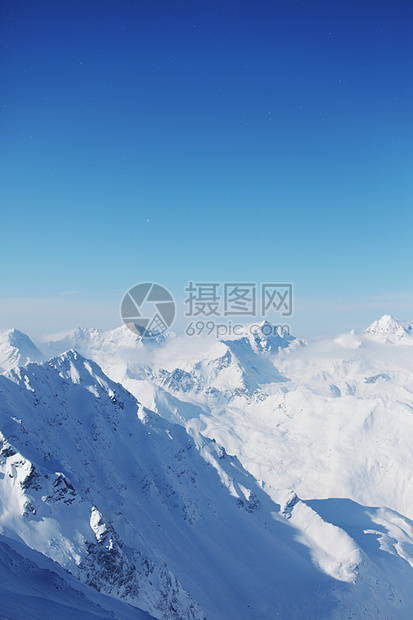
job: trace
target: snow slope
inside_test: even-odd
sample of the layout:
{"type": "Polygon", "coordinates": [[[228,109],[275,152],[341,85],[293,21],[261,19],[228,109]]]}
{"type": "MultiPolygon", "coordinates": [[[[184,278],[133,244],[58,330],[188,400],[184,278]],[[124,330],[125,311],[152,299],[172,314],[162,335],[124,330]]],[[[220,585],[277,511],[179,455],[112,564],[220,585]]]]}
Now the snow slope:
{"type": "MultiPolygon", "coordinates": [[[[387,537],[394,545],[372,550],[369,545],[370,536],[358,531],[357,541],[337,524],[321,517],[321,511],[288,492],[276,504],[272,487],[258,482],[216,442],[165,420],[145,409],[120,385],[107,378],[96,364],[71,351],[42,364],[30,364],[0,376],[0,429],[2,433],[0,479],[0,533],[43,554],[95,589],[145,610],[157,618],[262,619],[287,618],[409,617],[413,599],[405,583],[412,579],[410,523],[401,516],[387,537]],[[387,569],[386,557],[392,553],[392,572],[387,569]]],[[[383,515],[378,528],[382,532],[394,516],[383,515]]]]}

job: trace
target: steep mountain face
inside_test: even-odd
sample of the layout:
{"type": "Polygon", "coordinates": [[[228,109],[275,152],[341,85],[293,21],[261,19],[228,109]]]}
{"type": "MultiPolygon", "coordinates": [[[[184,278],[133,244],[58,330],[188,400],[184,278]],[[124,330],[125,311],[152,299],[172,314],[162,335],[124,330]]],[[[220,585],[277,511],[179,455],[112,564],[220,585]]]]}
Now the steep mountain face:
{"type": "MultiPolygon", "coordinates": [[[[138,417],[138,405],[124,389],[109,382],[94,363],[86,361],[73,351],[42,365],[31,365],[11,371],[0,379],[3,472],[5,484],[2,499],[0,523],[4,533],[12,538],[17,536],[28,545],[51,558],[93,587],[137,605],[141,603],[158,617],[203,618],[199,608],[147,543],[143,532],[132,526],[137,508],[145,502],[145,489],[153,485],[150,466],[158,465],[156,460],[143,470],[138,464],[146,448],[146,430],[138,417]],[[102,513],[110,515],[114,523],[105,521],[102,513]],[[125,533],[123,541],[117,529],[125,533]]],[[[162,468],[160,464],[156,472],[162,477],[162,468]]]]}
{"type": "Polygon", "coordinates": [[[43,361],[45,357],[27,335],[14,328],[9,330],[0,332],[0,372],[19,366],[23,365],[31,361],[43,361]]]}
{"type": "MultiPolygon", "coordinates": [[[[408,557],[411,525],[399,515],[366,515],[359,505],[359,517],[382,533],[393,519],[392,551],[371,550],[369,540],[360,528],[357,540],[319,516],[323,510],[302,501],[293,493],[285,494],[280,504],[274,503],[272,487],[261,488],[235,457],[230,456],[219,444],[171,423],[145,409],[123,387],[107,378],[96,364],[71,351],[47,362],[15,369],[0,377],[0,429],[2,434],[0,456],[0,528],[2,535],[24,544],[56,562],[88,586],[147,611],[156,618],[212,619],[287,618],[345,618],[362,612],[364,617],[408,617],[411,598],[406,584],[411,578],[408,557]],[[383,554],[394,553],[395,580],[383,567],[383,554]]],[[[118,608],[116,617],[129,618],[118,608]]]]}
{"type": "Polygon", "coordinates": [[[413,345],[413,326],[409,323],[401,319],[397,319],[389,315],[385,315],[380,319],[374,322],[362,333],[372,339],[385,344],[394,344],[413,345]]]}
{"type": "Polygon", "coordinates": [[[103,595],[91,588],[83,585],[57,564],[39,553],[20,543],[0,535],[0,594],[2,618],[17,620],[56,618],[63,620],[91,620],[121,618],[125,620],[150,620],[151,616],[114,598],[103,595]]]}

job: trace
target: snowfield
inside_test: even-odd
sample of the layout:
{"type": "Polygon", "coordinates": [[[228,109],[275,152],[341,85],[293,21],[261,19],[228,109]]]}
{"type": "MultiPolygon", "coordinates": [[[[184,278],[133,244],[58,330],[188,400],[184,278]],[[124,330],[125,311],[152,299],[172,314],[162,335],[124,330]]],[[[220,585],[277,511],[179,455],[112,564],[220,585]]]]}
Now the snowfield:
{"type": "Polygon", "coordinates": [[[307,343],[290,336],[266,335],[271,331],[265,323],[257,333],[220,341],[172,335],[150,341],[141,340],[125,327],[109,331],[79,328],[59,340],[35,344],[17,329],[0,333],[0,471],[0,563],[7,618],[42,617],[69,617],[75,608],[77,617],[211,619],[411,618],[413,606],[413,347],[412,325],[385,315],[361,333],[342,334],[333,340],[307,343]]]}

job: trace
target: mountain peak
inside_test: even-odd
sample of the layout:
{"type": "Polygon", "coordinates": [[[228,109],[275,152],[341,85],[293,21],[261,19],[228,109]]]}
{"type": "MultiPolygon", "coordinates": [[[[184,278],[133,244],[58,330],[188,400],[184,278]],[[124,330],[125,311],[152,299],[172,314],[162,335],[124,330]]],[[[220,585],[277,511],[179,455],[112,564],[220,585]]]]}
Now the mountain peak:
{"type": "Polygon", "coordinates": [[[248,329],[248,333],[251,344],[256,351],[277,351],[289,347],[292,342],[296,341],[296,338],[290,334],[288,330],[279,325],[274,325],[267,320],[263,320],[258,326],[250,326],[248,329]]]}
{"type": "Polygon", "coordinates": [[[0,365],[3,369],[8,370],[14,367],[23,365],[29,362],[39,362],[45,360],[44,356],[41,352],[28,336],[19,330],[13,328],[0,332],[0,365]]]}
{"type": "Polygon", "coordinates": [[[405,320],[396,318],[388,314],[385,314],[379,319],[373,322],[363,333],[365,335],[380,342],[388,344],[409,344],[413,345],[413,326],[405,320]]]}
{"type": "Polygon", "coordinates": [[[25,343],[30,342],[35,346],[27,335],[19,330],[15,328],[11,328],[1,333],[3,338],[3,339],[7,339],[10,343],[17,344],[24,342],[25,343]]]}
{"type": "Polygon", "coordinates": [[[102,331],[98,328],[87,328],[78,326],[70,333],[74,335],[72,336],[79,337],[89,337],[89,338],[94,336],[96,337],[100,335],[102,331]]]}
{"type": "Polygon", "coordinates": [[[54,359],[58,359],[62,361],[68,360],[72,362],[84,363],[87,359],[75,350],[73,349],[68,349],[68,350],[57,356],[57,358],[52,358],[49,363],[53,363],[54,359]]]}
{"type": "Polygon", "coordinates": [[[97,363],[85,357],[72,348],[63,353],[49,360],[47,364],[56,369],[61,377],[69,379],[74,383],[82,383],[86,385],[103,388],[108,391],[108,379],[100,367],[97,363]]]}

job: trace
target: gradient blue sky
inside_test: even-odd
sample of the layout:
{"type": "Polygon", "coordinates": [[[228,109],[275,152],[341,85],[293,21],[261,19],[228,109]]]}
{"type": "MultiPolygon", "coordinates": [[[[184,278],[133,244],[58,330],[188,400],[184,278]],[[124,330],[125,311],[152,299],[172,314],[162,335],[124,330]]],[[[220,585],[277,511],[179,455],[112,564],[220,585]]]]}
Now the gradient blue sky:
{"type": "Polygon", "coordinates": [[[79,325],[117,326],[121,294],[139,281],[160,281],[180,299],[187,281],[292,281],[295,287],[295,315],[290,323],[300,335],[361,327],[386,311],[413,320],[412,257],[413,185],[413,3],[407,0],[384,1],[204,0],[29,1],[3,0],[1,4],[1,162],[0,329],[13,325],[29,332],[64,329],[79,325]]]}

